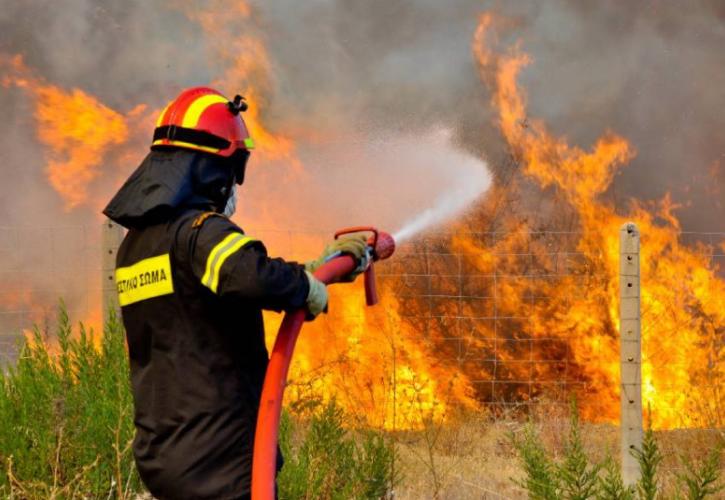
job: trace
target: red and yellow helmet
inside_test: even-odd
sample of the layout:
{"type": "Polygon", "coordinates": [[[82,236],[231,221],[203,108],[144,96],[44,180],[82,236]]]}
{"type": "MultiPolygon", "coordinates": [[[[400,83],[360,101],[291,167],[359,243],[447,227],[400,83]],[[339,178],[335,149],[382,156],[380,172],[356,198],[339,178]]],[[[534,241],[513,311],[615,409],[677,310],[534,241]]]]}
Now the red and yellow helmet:
{"type": "Polygon", "coordinates": [[[255,147],[240,113],[248,108],[241,96],[236,96],[232,102],[216,90],[205,87],[196,87],[185,90],[162,111],[157,121],[151,148],[176,147],[206,152],[224,157],[229,157],[239,150],[249,151],[255,147]]]}

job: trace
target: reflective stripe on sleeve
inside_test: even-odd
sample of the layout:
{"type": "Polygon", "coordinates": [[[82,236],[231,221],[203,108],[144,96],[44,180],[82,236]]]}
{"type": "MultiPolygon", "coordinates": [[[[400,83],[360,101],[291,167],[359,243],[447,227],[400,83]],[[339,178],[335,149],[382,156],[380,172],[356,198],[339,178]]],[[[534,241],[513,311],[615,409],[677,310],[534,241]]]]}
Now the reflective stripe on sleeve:
{"type": "Polygon", "coordinates": [[[256,240],[241,233],[232,233],[225,238],[212,249],[207,259],[205,272],[202,278],[202,284],[217,294],[220,271],[225,261],[233,254],[247,244],[256,240]]]}

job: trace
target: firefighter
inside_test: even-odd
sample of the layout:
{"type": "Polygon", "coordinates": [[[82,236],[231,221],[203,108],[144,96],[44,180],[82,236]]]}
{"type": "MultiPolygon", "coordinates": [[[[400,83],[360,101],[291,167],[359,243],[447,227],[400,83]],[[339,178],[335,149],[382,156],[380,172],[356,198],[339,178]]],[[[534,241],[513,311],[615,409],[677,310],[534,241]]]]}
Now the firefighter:
{"type": "Polygon", "coordinates": [[[327,288],[310,274],[328,256],[341,252],[351,254],[362,263],[350,279],[366,266],[366,239],[356,236],[331,243],[317,260],[305,265],[269,257],[263,244],[245,233],[229,219],[235,207],[236,186],[244,182],[247,161],[254,144],[241,115],[247,105],[239,95],[232,102],[211,88],[188,88],[166,107],[157,121],[150,153],[105,208],[104,215],[129,229],[117,255],[116,281],[129,350],[136,430],[133,450],[139,474],[149,491],[158,499],[248,499],[255,424],[268,358],[264,337],[262,309],[283,311],[306,307],[311,320],[327,307],[327,288]]]}

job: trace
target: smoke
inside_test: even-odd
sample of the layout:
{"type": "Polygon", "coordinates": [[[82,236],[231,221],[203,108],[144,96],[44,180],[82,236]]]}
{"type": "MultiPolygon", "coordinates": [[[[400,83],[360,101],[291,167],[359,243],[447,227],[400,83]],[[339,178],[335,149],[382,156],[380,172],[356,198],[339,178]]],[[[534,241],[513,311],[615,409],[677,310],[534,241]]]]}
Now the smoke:
{"type": "MultiPolygon", "coordinates": [[[[359,123],[388,130],[418,131],[435,122],[455,130],[457,141],[472,152],[488,158],[498,177],[505,177],[511,167],[507,151],[491,119],[489,97],[476,78],[470,55],[471,35],[480,11],[493,8],[509,19],[508,37],[520,41],[534,62],[524,71],[522,85],[529,90],[529,111],[547,121],[556,133],[569,136],[572,142],[587,147],[606,130],[612,130],[627,138],[638,153],[605,194],[618,208],[625,210],[631,198],[655,200],[670,192],[675,202],[684,206],[678,212],[685,231],[722,230],[725,139],[720,132],[725,124],[725,71],[720,48],[725,46],[725,9],[716,1],[689,2],[685,9],[679,2],[652,2],[635,6],[609,2],[554,1],[542,2],[371,2],[333,1],[304,3],[285,1],[260,3],[269,47],[276,60],[281,91],[273,105],[279,116],[291,112],[303,126],[320,127],[319,115],[335,126],[359,123]]],[[[530,210],[537,211],[541,192],[530,199],[530,210]]]]}
{"type": "MultiPolygon", "coordinates": [[[[519,40],[534,62],[521,74],[532,115],[545,119],[557,133],[586,148],[608,128],[629,139],[637,154],[604,195],[623,211],[631,199],[658,199],[670,191],[685,231],[722,231],[725,148],[725,66],[721,63],[725,40],[725,10],[717,0],[629,4],[565,0],[512,2],[379,0],[364,2],[341,0],[250,2],[251,14],[245,16],[242,0],[137,0],[120,3],[109,0],[24,1],[0,0],[0,55],[21,54],[34,75],[64,89],[79,88],[125,117],[141,103],[147,113],[160,108],[182,88],[222,80],[228,94],[255,86],[267,128],[292,140],[305,170],[295,170],[287,157],[272,158],[256,153],[250,162],[248,181],[240,193],[239,221],[249,230],[270,228],[330,230],[342,225],[365,223],[395,230],[469,183],[471,162],[458,161],[461,150],[481,159],[479,179],[491,168],[497,183],[519,173],[494,122],[487,89],[481,84],[471,53],[471,40],[480,12],[493,9],[509,19],[508,37],[519,40]],[[236,75],[229,66],[241,59],[267,58],[249,75],[236,75]],[[266,52],[233,43],[236,35],[258,38],[266,52]],[[435,145],[435,133],[443,128],[452,132],[448,146],[435,145]],[[214,20],[223,28],[213,34],[207,31],[214,20]],[[448,150],[454,161],[440,161],[440,155],[448,150]],[[205,15],[206,25],[193,14],[205,15]]],[[[5,177],[0,193],[5,226],[44,226],[95,224],[102,205],[145,154],[152,125],[148,120],[132,120],[128,147],[109,152],[90,186],[89,202],[70,211],[44,178],[49,156],[37,133],[34,104],[20,88],[0,86],[0,159],[5,177]]],[[[549,204],[550,193],[531,186],[523,207],[535,214],[549,204]]]]}
{"type": "MultiPolygon", "coordinates": [[[[535,61],[523,73],[531,113],[548,121],[557,133],[565,134],[584,146],[609,128],[629,139],[639,154],[616,181],[608,195],[623,207],[630,197],[655,199],[670,191],[675,201],[685,205],[681,213],[685,230],[717,230],[722,213],[723,160],[725,116],[719,112],[725,99],[725,69],[722,65],[720,47],[725,46],[725,11],[717,1],[690,2],[685,10],[676,2],[655,2],[636,6],[568,1],[506,3],[469,1],[441,2],[324,0],[304,3],[282,0],[251,2],[253,16],[233,22],[239,33],[260,37],[269,54],[272,71],[265,113],[272,130],[285,131],[305,150],[315,151],[314,138],[345,135],[357,141],[423,132],[443,126],[455,131],[455,143],[486,158],[499,175],[507,168],[505,147],[491,121],[488,98],[477,77],[470,53],[471,37],[479,12],[493,8],[511,19],[510,37],[520,39],[535,61]]],[[[49,81],[64,87],[79,87],[123,113],[141,102],[158,109],[181,87],[211,82],[228,68],[209,54],[213,38],[185,13],[214,9],[219,18],[238,15],[231,1],[140,1],[124,2],[73,0],[60,3],[1,1],[0,26],[4,34],[0,49],[7,54],[23,53],[28,65],[49,81]]],[[[24,103],[15,92],[3,90],[0,99],[9,118],[2,123],[2,150],[14,149],[11,130],[27,139],[35,134],[24,103]]],[[[45,161],[34,143],[35,154],[24,153],[26,168],[41,170],[45,161]]],[[[294,179],[279,192],[295,191],[294,179]]],[[[248,196],[256,200],[250,184],[248,196]]]]}

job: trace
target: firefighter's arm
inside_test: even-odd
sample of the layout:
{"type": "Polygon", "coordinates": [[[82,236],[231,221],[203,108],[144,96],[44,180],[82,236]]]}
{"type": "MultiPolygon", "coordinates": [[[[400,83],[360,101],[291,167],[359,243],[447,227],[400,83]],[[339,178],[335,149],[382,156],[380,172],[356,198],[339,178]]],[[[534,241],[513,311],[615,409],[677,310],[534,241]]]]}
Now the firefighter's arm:
{"type": "Polygon", "coordinates": [[[192,268],[199,281],[214,294],[242,299],[261,308],[279,311],[295,309],[305,305],[310,289],[310,284],[303,265],[277,258],[269,258],[263,243],[244,234],[240,228],[224,217],[215,216],[203,221],[201,227],[193,228],[197,233],[193,239],[192,268]]]}

